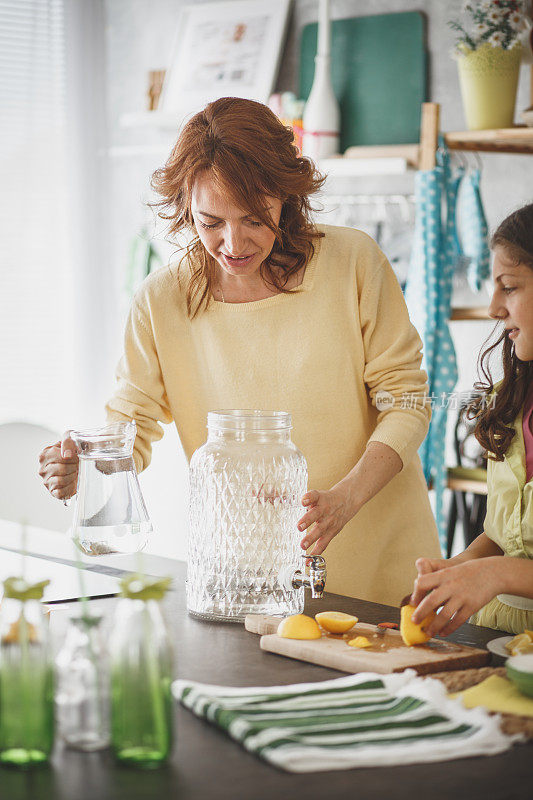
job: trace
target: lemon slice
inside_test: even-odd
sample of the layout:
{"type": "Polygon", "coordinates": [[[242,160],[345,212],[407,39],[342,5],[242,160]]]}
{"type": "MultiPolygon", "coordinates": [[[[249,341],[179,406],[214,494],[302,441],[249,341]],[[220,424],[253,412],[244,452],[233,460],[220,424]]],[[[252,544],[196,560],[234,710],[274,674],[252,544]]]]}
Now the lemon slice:
{"type": "Polygon", "coordinates": [[[512,650],[512,656],[516,655],[529,654],[533,653],[533,641],[528,644],[523,644],[516,647],[512,650]]]}
{"type": "Polygon", "coordinates": [[[317,623],[313,618],[303,614],[296,614],[288,617],[281,621],[278,627],[277,633],[279,637],[291,639],[319,639],[322,635],[319,627],[317,623]]]}
{"type": "Polygon", "coordinates": [[[325,611],[316,614],[315,618],[321,627],[328,632],[336,634],[342,634],[348,631],[358,622],[358,618],[343,612],[331,611],[325,611]]]}
{"type": "Polygon", "coordinates": [[[532,644],[532,642],[528,634],[525,632],[517,635],[507,643],[505,645],[506,650],[513,655],[523,652],[522,648],[527,647],[532,644]]]}
{"type": "Polygon", "coordinates": [[[358,636],[348,641],[348,645],[352,647],[363,648],[370,647],[372,643],[368,639],[367,637],[363,636],[358,636]]]}
{"type": "Polygon", "coordinates": [[[533,653],[533,643],[528,634],[525,632],[514,637],[506,646],[508,650],[513,656],[526,653],[533,653]]]}

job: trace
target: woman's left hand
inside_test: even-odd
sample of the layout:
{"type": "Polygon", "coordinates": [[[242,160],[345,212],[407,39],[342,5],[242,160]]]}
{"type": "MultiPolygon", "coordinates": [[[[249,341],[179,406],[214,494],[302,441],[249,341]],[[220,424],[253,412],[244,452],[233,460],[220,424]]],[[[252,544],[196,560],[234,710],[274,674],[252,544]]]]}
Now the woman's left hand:
{"type": "Polygon", "coordinates": [[[302,503],[308,510],[298,523],[298,530],[303,531],[309,529],[300,544],[305,551],[314,544],[311,554],[316,555],[323,553],[329,543],[342,529],[355,513],[349,509],[347,492],[337,485],[330,490],[322,491],[313,490],[306,493],[302,499],[302,503]]]}
{"type": "Polygon", "coordinates": [[[423,597],[412,616],[413,622],[420,624],[432,611],[440,609],[433,621],[423,629],[431,637],[437,635],[446,636],[452,633],[498,594],[502,591],[501,574],[503,557],[494,556],[470,560],[453,566],[442,568],[419,575],[415,582],[414,598],[423,597]]]}
{"type": "Polygon", "coordinates": [[[390,447],[380,442],[369,442],[363,454],[357,463],[344,478],[337,483],[329,490],[324,491],[310,490],[302,498],[302,505],[308,508],[307,513],[299,520],[298,527],[301,532],[311,527],[300,544],[305,551],[314,544],[311,555],[320,555],[331,541],[368,501],[372,498],[402,469],[403,463],[399,455],[390,447]]]}

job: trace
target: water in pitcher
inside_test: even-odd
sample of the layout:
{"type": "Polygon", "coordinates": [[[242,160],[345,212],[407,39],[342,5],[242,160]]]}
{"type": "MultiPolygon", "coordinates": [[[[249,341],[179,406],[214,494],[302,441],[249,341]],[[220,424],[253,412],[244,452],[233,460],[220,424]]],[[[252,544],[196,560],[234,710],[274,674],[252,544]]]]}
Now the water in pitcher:
{"type": "Polygon", "coordinates": [[[143,550],[152,531],[152,526],[149,522],[102,526],[78,526],[75,539],[77,545],[84,554],[91,556],[110,554],[131,554],[143,550]]]}
{"type": "Polygon", "coordinates": [[[102,428],[89,431],[72,431],[70,436],[77,443],[79,459],[78,485],[73,525],[73,537],[77,545],[85,554],[93,556],[115,553],[131,554],[143,549],[152,530],[138,481],[132,454],[136,428],[135,423],[118,423],[102,428]]]}

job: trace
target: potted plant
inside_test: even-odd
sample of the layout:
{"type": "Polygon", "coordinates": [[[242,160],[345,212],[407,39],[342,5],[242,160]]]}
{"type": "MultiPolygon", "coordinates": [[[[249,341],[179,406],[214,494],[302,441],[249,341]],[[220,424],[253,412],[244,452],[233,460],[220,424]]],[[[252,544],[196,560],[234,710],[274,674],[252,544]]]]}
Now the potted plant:
{"type": "Polygon", "coordinates": [[[519,72],[522,50],[520,36],[526,25],[524,0],[479,0],[479,2],[466,2],[460,19],[451,20],[448,24],[458,34],[454,54],[457,59],[462,98],[468,128],[472,130],[511,127],[513,123],[519,72]]]}

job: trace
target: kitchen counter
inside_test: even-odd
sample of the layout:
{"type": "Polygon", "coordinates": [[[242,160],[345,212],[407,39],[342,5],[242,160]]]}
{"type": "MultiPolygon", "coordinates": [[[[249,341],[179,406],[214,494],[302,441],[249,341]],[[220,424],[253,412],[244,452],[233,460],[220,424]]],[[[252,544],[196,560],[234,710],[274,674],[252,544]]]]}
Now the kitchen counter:
{"type": "MultiPolygon", "coordinates": [[[[116,765],[109,751],[89,754],[77,753],[56,745],[50,766],[26,773],[0,768],[0,797],[9,800],[142,800],[149,798],[178,798],[182,800],[271,800],[275,798],[304,797],[308,800],[354,800],[387,800],[428,795],[433,800],[530,798],[533,745],[517,745],[505,754],[488,758],[471,758],[433,764],[326,772],[305,775],[289,774],[273,768],[247,752],[218,730],[176,704],[175,709],[175,744],[170,763],[159,770],[141,771],[116,765]]],[[[153,556],[145,556],[145,570],[152,575],[172,574],[174,584],[165,601],[165,613],[175,646],[175,676],[216,684],[240,686],[284,684],[331,679],[342,673],[260,651],[258,637],[245,631],[242,625],[203,622],[187,616],[185,596],[185,563],[153,556]]],[[[312,614],[323,608],[351,612],[366,622],[399,621],[399,610],[378,604],[327,594],[323,601],[307,601],[306,612],[312,614]]],[[[64,563],[73,563],[73,549],[66,536],[30,529],[27,539],[27,552],[64,563]]],[[[135,557],[119,556],[85,560],[84,567],[118,577],[135,568],[135,557]]],[[[449,639],[479,647],[502,633],[466,624],[449,639]]],[[[20,543],[19,531],[10,523],[0,523],[0,548],[16,550],[20,543]]],[[[113,610],[114,598],[92,600],[102,611],[113,610]]],[[[60,605],[51,618],[61,614],[60,605]]],[[[493,657],[494,666],[503,660],[493,657]]]]}

